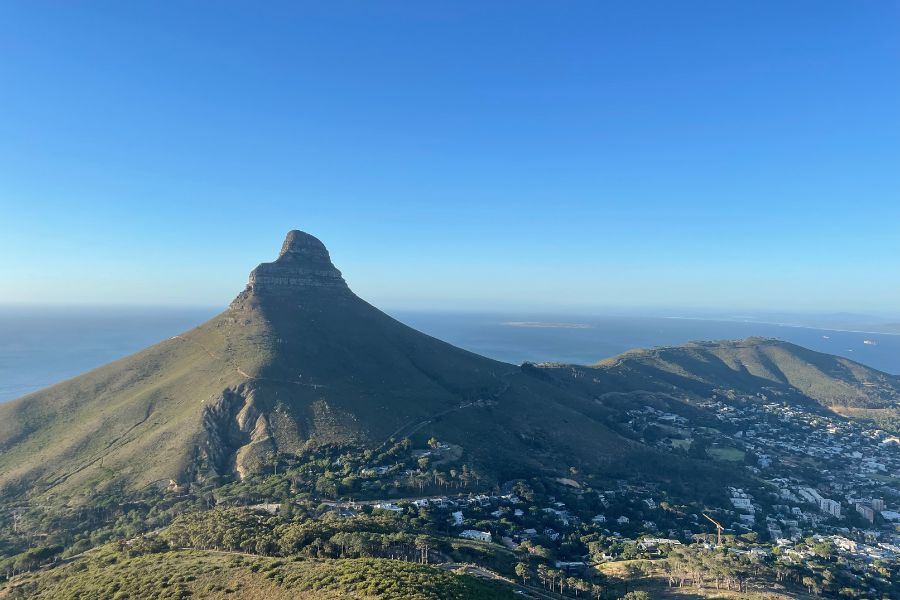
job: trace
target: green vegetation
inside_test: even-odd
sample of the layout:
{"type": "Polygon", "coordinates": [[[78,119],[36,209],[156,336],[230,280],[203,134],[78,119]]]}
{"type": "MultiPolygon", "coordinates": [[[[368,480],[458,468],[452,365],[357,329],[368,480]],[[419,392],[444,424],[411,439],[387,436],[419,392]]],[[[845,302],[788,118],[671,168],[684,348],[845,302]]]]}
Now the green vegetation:
{"type": "Polygon", "coordinates": [[[900,435],[900,407],[890,408],[872,409],[841,407],[835,411],[845,416],[870,425],[877,428],[882,429],[895,435],[900,435]]]}
{"type": "Polygon", "coordinates": [[[739,449],[724,447],[713,447],[707,449],[707,454],[716,460],[731,462],[742,462],[745,457],[745,453],[739,449]]]}
{"type": "MultiPolygon", "coordinates": [[[[195,504],[158,531],[129,537],[80,555],[73,547],[38,545],[8,561],[6,569],[21,572],[0,586],[0,598],[278,598],[302,591],[312,598],[353,597],[391,598],[396,597],[504,597],[518,585],[532,593],[542,590],[553,597],[579,597],[612,600],[646,591],[654,598],[784,598],[814,593],[834,598],[861,598],[860,590],[871,590],[876,598],[886,598],[899,582],[889,563],[861,570],[840,556],[830,538],[809,538],[792,559],[779,548],[757,543],[756,534],[724,536],[722,547],[711,547],[715,534],[696,535],[697,544],[683,545],[654,541],[643,542],[647,506],[634,486],[621,495],[605,491],[604,508],[614,514],[631,514],[632,522],[617,525],[635,538],[609,535],[587,517],[600,508],[600,497],[587,485],[579,488],[539,478],[513,486],[510,507],[529,506],[516,523],[505,517],[489,520],[497,502],[464,506],[467,523],[501,534],[529,529],[541,532],[507,548],[499,544],[459,539],[448,525],[451,510],[408,504],[402,513],[365,507],[353,512],[309,501],[284,505],[278,510],[221,507],[205,510],[195,504]],[[578,520],[561,535],[550,535],[560,525],[555,513],[534,509],[555,502],[557,506],[573,506],[567,518],[578,520]],[[556,560],[573,561],[564,569],[556,560]],[[75,555],[60,564],[60,555],[75,555]]],[[[677,528],[691,507],[663,502],[653,512],[656,527],[677,528]]],[[[261,489],[278,489],[269,481],[262,481],[261,489]]]]}
{"type": "Polygon", "coordinates": [[[97,599],[170,600],[192,598],[214,599],[237,598],[244,600],[285,600],[299,597],[320,600],[344,598],[399,600],[428,600],[509,599],[515,597],[509,589],[500,584],[440,570],[434,567],[406,562],[371,559],[316,560],[284,560],[211,551],[170,551],[131,555],[108,546],[66,565],[17,579],[12,585],[0,588],[0,596],[3,600],[22,599],[48,600],[97,599]]]}

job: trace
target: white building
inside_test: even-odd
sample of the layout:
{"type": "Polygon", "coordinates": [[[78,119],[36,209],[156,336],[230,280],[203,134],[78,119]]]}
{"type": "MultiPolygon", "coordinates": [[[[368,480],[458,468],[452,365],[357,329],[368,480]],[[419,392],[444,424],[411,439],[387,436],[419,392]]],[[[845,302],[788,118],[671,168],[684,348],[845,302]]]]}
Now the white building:
{"type": "Polygon", "coordinates": [[[752,506],[751,499],[744,497],[732,497],[730,500],[734,507],[740,509],[747,509],[752,506]]]}
{"type": "Polygon", "coordinates": [[[805,500],[811,503],[818,505],[822,499],[822,497],[817,491],[812,488],[808,487],[803,487],[798,490],[799,495],[805,500]]]}
{"type": "Polygon", "coordinates": [[[819,503],[819,507],[821,511],[826,513],[832,516],[839,518],[841,517],[841,510],[840,503],[836,501],[831,499],[823,498],[819,503]]]}
{"type": "Polygon", "coordinates": [[[856,506],[856,511],[865,519],[871,523],[875,522],[874,521],[874,517],[875,513],[871,506],[865,505],[867,504],[857,503],[856,506]]]}
{"type": "Polygon", "coordinates": [[[671,546],[681,545],[680,541],[674,539],[664,538],[645,538],[639,542],[639,546],[645,549],[656,546],[667,545],[673,545],[671,546]]]}
{"type": "Polygon", "coordinates": [[[485,532],[474,530],[465,530],[458,535],[462,538],[486,542],[492,542],[492,536],[490,532],[485,532]]]}

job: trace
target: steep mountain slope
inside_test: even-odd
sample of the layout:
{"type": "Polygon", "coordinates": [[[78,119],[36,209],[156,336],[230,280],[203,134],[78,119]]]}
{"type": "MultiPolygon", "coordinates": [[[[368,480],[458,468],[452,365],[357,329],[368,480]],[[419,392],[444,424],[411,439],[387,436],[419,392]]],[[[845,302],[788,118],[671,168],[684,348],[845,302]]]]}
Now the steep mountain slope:
{"type": "Polygon", "coordinates": [[[762,394],[820,409],[855,407],[876,408],[900,408],[900,377],[881,372],[844,358],[819,353],[779,340],[759,338],[734,341],[695,342],[679,346],[631,351],[589,367],[549,366],[544,367],[559,380],[577,379],[582,392],[620,392],[640,390],[709,397],[714,393],[726,390],[748,395],[762,394]]]}
{"type": "Polygon", "coordinates": [[[170,480],[187,481],[218,474],[244,474],[270,462],[276,454],[295,454],[317,445],[350,444],[378,447],[394,435],[434,435],[463,446],[471,458],[504,475],[547,466],[559,469],[577,462],[608,464],[621,456],[639,454],[645,450],[606,429],[603,409],[593,401],[568,392],[512,366],[472,354],[410,329],[352,294],[320,241],[302,232],[291,231],[276,262],[263,264],[252,272],[247,287],[223,313],[191,331],[82,376],[0,406],[0,487],[8,493],[73,493],[119,484],[134,488],[170,480]]]}

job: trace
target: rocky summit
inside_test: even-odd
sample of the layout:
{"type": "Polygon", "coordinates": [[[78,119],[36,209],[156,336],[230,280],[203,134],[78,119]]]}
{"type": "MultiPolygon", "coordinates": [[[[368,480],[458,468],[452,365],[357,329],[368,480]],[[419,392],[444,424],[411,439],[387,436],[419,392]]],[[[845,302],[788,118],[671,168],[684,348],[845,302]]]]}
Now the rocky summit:
{"type": "Polygon", "coordinates": [[[248,287],[248,292],[258,292],[262,291],[283,292],[294,291],[307,287],[343,290],[348,289],[341,273],[332,263],[327,249],[323,243],[313,236],[299,230],[293,230],[288,233],[278,257],[274,262],[261,264],[251,272],[248,287]]]}

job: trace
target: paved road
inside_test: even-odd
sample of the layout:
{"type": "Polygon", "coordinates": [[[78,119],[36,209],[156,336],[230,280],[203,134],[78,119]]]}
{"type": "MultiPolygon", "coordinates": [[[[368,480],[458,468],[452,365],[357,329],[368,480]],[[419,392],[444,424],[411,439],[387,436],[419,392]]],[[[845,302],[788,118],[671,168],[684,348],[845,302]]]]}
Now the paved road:
{"type": "Polygon", "coordinates": [[[411,502],[418,500],[429,499],[440,497],[444,497],[452,500],[465,499],[470,496],[474,496],[491,493],[488,491],[475,491],[471,492],[460,493],[453,495],[444,495],[442,496],[434,494],[423,496],[419,496],[399,498],[394,498],[367,500],[349,501],[319,500],[320,503],[339,508],[351,508],[355,506],[371,506],[382,503],[411,502]]]}

